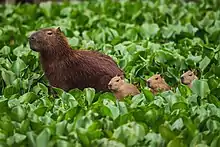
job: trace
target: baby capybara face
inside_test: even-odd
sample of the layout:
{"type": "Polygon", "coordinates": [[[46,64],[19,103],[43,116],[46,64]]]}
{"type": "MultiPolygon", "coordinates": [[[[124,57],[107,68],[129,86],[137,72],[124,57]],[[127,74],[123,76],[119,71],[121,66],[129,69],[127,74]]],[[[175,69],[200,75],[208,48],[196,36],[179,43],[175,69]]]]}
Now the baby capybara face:
{"type": "Polygon", "coordinates": [[[160,74],[155,74],[157,75],[154,75],[147,80],[147,84],[149,88],[154,88],[152,89],[157,88],[157,85],[162,84],[164,83],[164,79],[162,78],[160,74]]]}
{"type": "Polygon", "coordinates": [[[56,28],[51,28],[53,29],[43,29],[33,33],[29,38],[29,42],[30,46],[31,49],[38,52],[42,52],[49,48],[52,48],[56,42],[56,44],[58,43],[59,45],[59,42],[65,41],[62,37],[58,37],[62,35],[62,33],[60,29],[61,28],[54,29],[56,28]]]}
{"type": "Polygon", "coordinates": [[[185,85],[191,84],[192,81],[196,79],[198,79],[196,75],[193,73],[195,72],[193,72],[189,70],[190,71],[188,71],[181,75],[181,81],[183,84],[187,84],[185,85]]]}
{"type": "Polygon", "coordinates": [[[112,78],[108,84],[108,86],[109,90],[116,91],[120,88],[120,85],[121,87],[124,83],[124,79],[123,81],[122,78],[120,76],[116,76],[112,78]]]}

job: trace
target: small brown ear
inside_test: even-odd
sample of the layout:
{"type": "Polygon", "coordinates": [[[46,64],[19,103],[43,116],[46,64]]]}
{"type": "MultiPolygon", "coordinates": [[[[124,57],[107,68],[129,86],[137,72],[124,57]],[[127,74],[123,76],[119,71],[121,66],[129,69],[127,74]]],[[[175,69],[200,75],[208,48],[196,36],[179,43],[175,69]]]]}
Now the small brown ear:
{"type": "Polygon", "coordinates": [[[61,32],[61,30],[59,26],[56,30],[57,32],[61,32]]]}
{"type": "Polygon", "coordinates": [[[164,77],[163,74],[158,74],[162,79],[164,77]]]}
{"type": "Polygon", "coordinates": [[[195,74],[193,75],[197,75],[197,71],[198,70],[194,69],[192,70],[191,71],[195,74]]]}
{"type": "Polygon", "coordinates": [[[119,75],[120,79],[123,79],[123,76],[121,75],[119,75]]]}

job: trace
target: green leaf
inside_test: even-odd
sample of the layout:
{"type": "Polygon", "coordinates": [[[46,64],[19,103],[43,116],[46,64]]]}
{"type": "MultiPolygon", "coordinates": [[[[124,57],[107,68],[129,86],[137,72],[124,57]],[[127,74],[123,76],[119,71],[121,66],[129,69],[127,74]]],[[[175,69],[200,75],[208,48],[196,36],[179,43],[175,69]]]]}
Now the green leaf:
{"type": "Polygon", "coordinates": [[[194,93],[201,97],[202,98],[208,97],[207,96],[210,92],[210,90],[208,84],[206,80],[194,80],[192,84],[192,89],[193,93],[194,93]]]}
{"type": "Polygon", "coordinates": [[[136,144],[138,140],[139,140],[143,139],[145,132],[144,127],[141,125],[135,122],[132,122],[128,123],[117,128],[114,132],[112,137],[116,139],[117,139],[122,142],[128,146],[131,146],[136,144]],[[128,132],[130,133],[127,133],[128,132]]]}
{"type": "Polygon", "coordinates": [[[61,136],[64,135],[66,126],[67,125],[67,121],[65,120],[56,124],[56,135],[60,136],[59,135],[61,136]]]}
{"type": "Polygon", "coordinates": [[[167,145],[167,147],[178,147],[176,146],[181,147],[187,147],[184,143],[184,141],[178,138],[175,139],[170,141],[167,145]]]}
{"type": "Polygon", "coordinates": [[[31,92],[27,92],[29,93],[26,93],[19,98],[20,102],[23,103],[31,103],[37,99],[38,97],[35,93],[31,92]]]}
{"type": "Polygon", "coordinates": [[[25,65],[24,61],[19,58],[18,57],[16,61],[12,63],[12,71],[17,75],[15,76],[19,76],[22,71],[26,68],[26,63],[25,65]]]}
{"type": "Polygon", "coordinates": [[[72,8],[70,7],[65,7],[67,8],[63,8],[60,12],[60,15],[65,16],[71,15],[72,8]]]}
{"type": "Polygon", "coordinates": [[[128,109],[127,108],[125,102],[117,101],[116,102],[116,103],[121,115],[128,113],[128,109]]]}
{"type": "Polygon", "coordinates": [[[65,104],[71,108],[76,107],[78,104],[77,100],[70,94],[65,92],[63,92],[62,95],[62,99],[65,104]]]}
{"type": "Polygon", "coordinates": [[[84,90],[85,94],[85,97],[88,103],[88,105],[91,105],[93,100],[95,96],[95,89],[91,88],[85,88],[84,90]]]}
{"type": "Polygon", "coordinates": [[[139,106],[137,105],[139,105],[146,100],[143,94],[137,94],[139,95],[135,95],[132,99],[132,104],[130,106],[131,108],[135,108],[139,106]]]}
{"type": "Polygon", "coordinates": [[[36,146],[36,142],[35,137],[36,139],[36,134],[34,132],[30,131],[28,133],[27,131],[28,144],[35,147],[36,146]]]}
{"type": "Polygon", "coordinates": [[[6,70],[2,70],[1,74],[3,79],[6,84],[7,85],[11,85],[16,78],[15,74],[11,71],[6,70]]]}
{"type": "Polygon", "coordinates": [[[80,140],[84,146],[88,147],[90,143],[90,142],[89,138],[85,135],[86,133],[86,131],[82,128],[78,128],[77,130],[77,134],[80,140]]]}
{"type": "Polygon", "coordinates": [[[26,139],[26,135],[16,133],[14,134],[15,142],[18,143],[19,143],[25,140],[26,139]]]}
{"type": "Polygon", "coordinates": [[[24,119],[21,123],[21,130],[20,128],[21,132],[22,134],[23,132],[23,134],[27,132],[29,128],[30,124],[30,122],[27,118],[25,121],[24,119]]]}
{"type": "Polygon", "coordinates": [[[52,10],[51,12],[52,7],[52,3],[49,1],[50,2],[46,2],[40,3],[39,7],[40,7],[42,12],[47,16],[45,17],[49,17],[47,18],[51,17],[51,14],[52,10]]]}
{"type": "Polygon", "coordinates": [[[57,140],[57,146],[60,147],[71,147],[72,144],[68,141],[64,140],[59,140],[61,139],[57,140]]]}
{"type": "Polygon", "coordinates": [[[38,108],[34,110],[35,114],[40,115],[38,116],[43,116],[45,113],[47,109],[47,107],[43,106],[39,107],[38,108]]]}
{"type": "Polygon", "coordinates": [[[36,137],[36,147],[47,147],[48,145],[51,134],[49,129],[47,128],[46,128],[42,130],[40,134],[36,137]]]}
{"type": "Polygon", "coordinates": [[[17,47],[13,50],[13,54],[18,57],[22,57],[23,55],[27,55],[31,50],[26,47],[23,46],[23,44],[17,47]]]}
{"type": "Polygon", "coordinates": [[[216,136],[213,140],[210,146],[211,147],[215,147],[219,145],[220,143],[220,136],[216,136]]]}
{"type": "Polygon", "coordinates": [[[149,133],[144,137],[147,143],[151,146],[163,146],[164,145],[164,141],[162,137],[160,137],[162,136],[153,132],[151,132],[149,133]]]}
{"type": "Polygon", "coordinates": [[[157,34],[160,29],[159,29],[158,25],[153,23],[153,24],[144,23],[141,27],[141,32],[144,37],[148,39],[148,38],[153,37],[157,34]]]}
{"type": "Polygon", "coordinates": [[[44,84],[40,83],[38,83],[37,86],[37,88],[41,91],[46,95],[48,95],[48,89],[44,84]]]}
{"type": "Polygon", "coordinates": [[[4,55],[9,55],[10,53],[10,47],[6,46],[5,45],[2,49],[1,47],[0,53],[4,55]]]}
{"type": "Polygon", "coordinates": [[[0,122],[0,128],[5,131],[9,134],[13,134],[14,128],[15,130],[14,126],[11,121],[5,120],[3,119],[5,118],[1,118],[2,120],[0,122]]]}
{"type": "Polygon", "coordinates": [[[186,85],[181,84],[181,85],[178,86],[178,89],[181,94],[183,97],[187,97],[191,95],[192,92],[191,92],[190,88],[186,85]]]}
{"type": "Polygon", "coordinates": [[[103,105],[107,107],[110,111],[111,112],[110,117],[113,117],[111,118],[116,119],[119,115],[119,110],[114,104],[112,101],[105,99],[107,100],[103,100],[103,105]]]}
{"type": "Polygon", "coordinates": [[[8,100],[6,99],[0,99],[0,104],[1,112],[4,112],[8,110],[8,100]]]}
{"type": "Polygon", "coordinates": [[[188,130],[191,136],[193,136],[197,134],[198,134],[198,130],[197,130],[195,125],[192,121],[192,120],[185,116],[182,116],[183,122],[186,127],[188,130]]]}
{"type": "Polygon", "coordinates": [[[184,126],[182,118],[180,118],[176,120],[172,125],[172,130],[177,129],[177,130],[181,130],[183,127],[184,126]]]}
{"type": "Polygon", "coordinates": [[[24,121],[25,115],[26,117],[26,112],[24,108],[21,106],[17,106],[13,108],[12,108],[11,112],[14,120],[21,122],[23,119],[24,121]]]}
{"type": "Polygon", "coordinates": [[[175,138],[176,134],[173,132],[172,131],[169,127],[165,125],[161,125],[159,128],[159,131],[162,137],[168,141],[169,141],[175,138]]]}
{"type": "Polygon", "coordinates": [[[143,92],[143,93],[148,101],[153,101],[154,99],[154,97],[152,93],[149,89],[146,88],[142,90],[143,92]]]}
{"type": "Polygon", "coordinates": [[[75,47],[77,47],[79,44],[79,39],[75,37],[71,37],[73,38],[69,39],[69,42],[70,46],[75,47]]]}
{"type": "Polygon", "coordinates": [[[11,85],[9,86],[8,86],[5,88],[3,93],[6,98],[9,98],[13,95],[19,92],[19,90],[13,86],[11,85]]]}
{"type": "Polygon", "coordinates": [[[199,67],[203,72],[204,70],[207,66],[208,66],[211,61],[206,55],[203,60],[200,62],[199,67]]]}
{"type": "Polygon", "coordinates": [[[95,140],[92,145],[92,146],[107,147],[125,147],[125,145],[120,142],[119,142],[115,140],[110,140],[106,138],[101,138],[103,139],[95,140]]]}

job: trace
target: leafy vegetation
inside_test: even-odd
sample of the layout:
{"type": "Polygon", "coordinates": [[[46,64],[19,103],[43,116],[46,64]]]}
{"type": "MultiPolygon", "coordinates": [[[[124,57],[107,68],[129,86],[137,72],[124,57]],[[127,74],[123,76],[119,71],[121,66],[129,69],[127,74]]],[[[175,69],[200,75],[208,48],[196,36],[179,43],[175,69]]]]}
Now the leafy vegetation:
{"type": "Polygon", "coordinates": [[[42,3],[38,5],[0,5],[0,67],[1,71],[0,82],[1,89],[0,94],[0,146],[30,146],[37,147],[60,146],[64,147],[71,146],[79,147],[84,146],[114,147],[137,146],[166,146],[170,147],[203,146],[215,147],[220,145],[220,46],[220,13],[218,0],[202,0],[198,2],[185,2],[181,0],[169,0],[127,1],[114,2],[109,0],[103,1],[96,1],[77,3],[42,3]],[[91,88],[87,88],[82,91],[74,89],[67,93],[58,88],[54,88],[58,94],[58,98],[54,98],[48,89],[48,83],[43,74],[37,53],[30,50],[27,38],[31,32],[42,28],[59,26],[68,38],[69,42],[74,49],[86,49],[97,50],[111,56],[125,72],[127,80],[138,85],[142,93],[133,97],[126,97],[124,101],[117,101],[111,93],[97,93],[91,88]],[[151,94],[144,80],[157,72],[162,73],[169,84],[174,87],[172,91],[163,92],[155,96],[151,94]],[[189,69],[197,69],[199,79],[194,82],[192,90],[179,82],[180,74],[189,69]]]}

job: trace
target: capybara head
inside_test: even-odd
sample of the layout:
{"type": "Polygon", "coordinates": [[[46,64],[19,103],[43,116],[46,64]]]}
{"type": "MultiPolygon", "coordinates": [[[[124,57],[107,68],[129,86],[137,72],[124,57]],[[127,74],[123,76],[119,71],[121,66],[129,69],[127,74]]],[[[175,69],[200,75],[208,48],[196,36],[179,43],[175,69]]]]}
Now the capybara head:
{"type": "Polygon", "coordinates": [[[147,83],[148,87],[153,89],[158,88],[158,85],[166,83],[165,82],[165,81],[163,77],[159,74],[155,74],[157,75],[154,75],[147,80],[147,83]]]}
{"type": "Polygon", "coordinates": [[[186,85],[190,85],[191,84],[193,80],[198,79],[194,72],[195,71],[188,70],[190,71],[188,71],[181,75],[181,83],[182,83],[186,85]]]}
{"type": "Polygon", "coordinates": [[[109,90],[114,91],[118,91],[118,90],[124,83],[124,81],[121,76],[116,75],[116,76],[112,78],[108,84],[108,86],[109,90]]]}
{"type": "Polygon", "coordinates": [[[35,51],[40,52],[53,52],[53,49],[59,49],[61,50],[67,46],[64,45],[68,45],[68,43],[65,37],[62,36],[64,36],[59,27],[57,28],[50,28],[42,29],[38,31],[37,31],[30,35],[29,40],[30,48],[35,51]]]}

